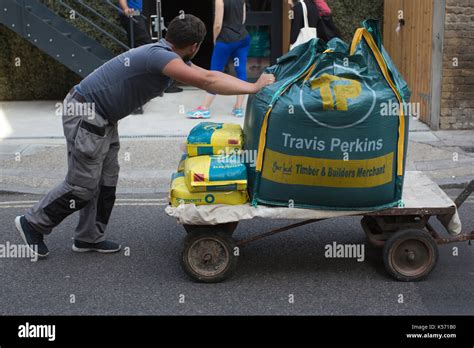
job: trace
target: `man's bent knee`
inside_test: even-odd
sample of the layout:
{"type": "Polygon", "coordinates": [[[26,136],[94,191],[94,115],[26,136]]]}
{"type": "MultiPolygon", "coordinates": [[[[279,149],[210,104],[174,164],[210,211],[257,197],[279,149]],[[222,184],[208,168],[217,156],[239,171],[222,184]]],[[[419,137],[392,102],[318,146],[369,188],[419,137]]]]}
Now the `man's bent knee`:
{"type": "Polygon", "coordinates": [[[90,198],[87,200],[78,196],[71,192],[69,192],[57,198],[53,201],[47,206],[43,209],[45,213],[53,224],[53,225],[57,225],[68,216],[74,212],[83,208],[88,202],[90,198]]]}

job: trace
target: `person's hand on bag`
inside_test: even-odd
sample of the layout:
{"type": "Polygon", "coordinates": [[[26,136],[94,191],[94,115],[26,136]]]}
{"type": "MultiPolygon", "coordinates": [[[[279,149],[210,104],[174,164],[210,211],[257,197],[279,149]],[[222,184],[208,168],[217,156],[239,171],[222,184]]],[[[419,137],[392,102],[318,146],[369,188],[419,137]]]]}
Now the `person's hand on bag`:
{"type": "Polygon", "coordinates": [[[257,90],[256,92],[260,91],[263,88],[275,82],[275,76],[272,74],[262,74],[259,79],[255,82],[256,88],[257,86],[257,90]]]}

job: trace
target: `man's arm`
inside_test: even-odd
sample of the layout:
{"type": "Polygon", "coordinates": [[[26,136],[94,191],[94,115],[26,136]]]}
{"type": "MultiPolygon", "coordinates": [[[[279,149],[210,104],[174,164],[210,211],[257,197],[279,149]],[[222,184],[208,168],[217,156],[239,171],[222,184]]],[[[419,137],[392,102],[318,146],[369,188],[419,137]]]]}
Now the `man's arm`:
{"type": "Polygon", "coordinates": [[[225,95],[233,95],[252,94],[256,93],[262,88],[270,84],[274,83],[275,79],[273,75],[269,74],[262,74],[256,83],[249,83],[236,78],[230,75],[215,71],[209,71],[193,65],[191,67],[185,64],[182,59],[177,58],[168,63],[163,70],[163,73],[173,79],[188,85],[194,86],[207,91],[211,93],[225,95]]]}
{"type": "Polygon", "coordinates": [[[222,26],[224,14],[224,0],[215,0],[215,12],[213,30],[213,39],[214,45],[222,29],[222,26]]]}
{"type": "Polygon", "coordinates": [[[210,71],[208,70],[207,70],[201,67],[194,64],[195,63],[190,62],[190,66],[191,68],[203,73],[206,73],[210,71]]]}

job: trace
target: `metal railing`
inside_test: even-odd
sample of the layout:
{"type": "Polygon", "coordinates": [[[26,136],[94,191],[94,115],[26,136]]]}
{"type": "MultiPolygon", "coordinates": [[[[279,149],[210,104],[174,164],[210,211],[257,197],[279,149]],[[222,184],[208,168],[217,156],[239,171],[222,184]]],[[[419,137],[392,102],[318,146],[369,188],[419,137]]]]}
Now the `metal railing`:
{"type": "MultiPolygon", "coordinates": [[[[125,43],[119,38],[110,32],[115,32],[120,34],[127,35],[127,31],[115,22],[111,20],[101,13],[95,8],[83,0],[70,0],[67,2],[63,0],[54,0],[54,4],[58,4],[61,7],[69,12],[74,10],[74,15],[84,21],[87,26],[97,34],[103,35],[121,48],[127,50],[131,48],[129,43],[125,43]],[[98,18],[103,23],[98,23],[83,13],[83,9],[90,14],[98,18]]],[[[112,9],[118,14],[123,12],[121,8],[110,0],[105,0],[101,3],[112,9]]],[[[51,0],[42,0],[41,2],[51,8],[51,0]]],[[[129,21],[137,22],[137,20],[131,16],[129,21]]],[[[141,13],[140,16],[146,19],[141,13]]]]}
{"type": "MultiPolygon", "coordinates": [[[[102,34],[109,38],[115,43],[121,47],[127,50],[130,48],[120,40],[102,28],[86,16],[82,14],[75,8],[67,4],[62,0],[58,0],[57,3],[58,3],[63,7],[69,10],[70,11],[74,11],[74,14],[86,22],[95,29],[102,34]]],[[[113,23],[106,19],[106,20],[109,24],[113,23]]],[[[98,12],[94,10],[95,13],[98,14],[98,12]]],[[[77,0],[75,1],[78,2],[77,0]]]]}
{"type": "MultiPolygon", "coordinates": [[[[111,21],[93,8],[86,3],[82,0],[76,0],[76,2],[98,17],[100,18],[111,26],[116,30],[126,34],[126,31],[121,27],[115,23],[111,21]]],[[[118,11],[122,12],[120,8],[115,6],[111,3],[110,2],[106,2],[107,4],[112,6],[113,7],[118,11]]]]}

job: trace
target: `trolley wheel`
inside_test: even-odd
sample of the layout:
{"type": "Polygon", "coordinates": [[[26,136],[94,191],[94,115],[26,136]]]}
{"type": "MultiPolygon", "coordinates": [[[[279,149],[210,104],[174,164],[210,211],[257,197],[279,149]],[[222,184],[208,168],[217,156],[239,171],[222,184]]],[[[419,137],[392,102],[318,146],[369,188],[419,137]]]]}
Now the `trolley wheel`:
{"type": "Polygon", "coordinates": [[[385,267],[389,274],[399,281],[417,281],[423,279],[432,271],[436,264],[438,259],[438,248],[436,243],[432,236],[422,230],[408,229],[394,233],[387,241],[384,246],[383,252],[383,256],[385,267]]]}
{"type": "Polygon", "coordinates": [[[204,233],[212,231],[217,232],[222,232],[227,233],[231,236],[236,229],[238,225],[238,222],[229,222],[231,223],[227,223],[215,225],[190,225],[184,224],[183,226],[187,233],[204,233]]]}
{"type": "Polygon", "coordinates": [[[216,232],[218,233],[207,232],[201,233],[191,232],[186,237],[184,243],[184,248],[181,260],[184,271],[195,281],[207,283],[215,283],[220,282],[230,277],[235,270],[237,265],[237,258],[234,254],[235,243],[231,236],[224,232],[216,232]]]}

